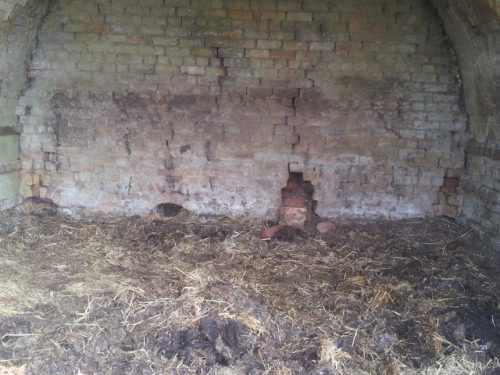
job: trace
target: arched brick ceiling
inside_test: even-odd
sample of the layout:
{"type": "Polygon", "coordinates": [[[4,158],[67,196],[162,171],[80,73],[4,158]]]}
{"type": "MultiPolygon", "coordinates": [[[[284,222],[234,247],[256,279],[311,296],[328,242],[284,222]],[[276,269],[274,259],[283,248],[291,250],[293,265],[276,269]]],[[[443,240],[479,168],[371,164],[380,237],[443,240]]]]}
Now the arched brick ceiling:
{"type": "MultiPolygon", "coordinates": [[[[453,7],[473,26],[480,30],[484,28],[492,18],[500,18],[500,2],[497,0],[431,0],[434,5],[439,9],[445,7],[453,7]]],[[[16,6],[23,6],[30,2],[39,1],[37,0],[0,0],[0,18],[6,20],[10,18],[15,10],[16,6]]]]}
{"type": "Polygon", "coordinates": [[[492,30],[490,29],[495,26],[491,25],[500,18],[500,3],[496,0],[434,0],[432,1],[438,10],[442,17],[446,15],[442,13],[454,13],[459,16],[461,20],[466,21],[471,28],[478,33],[485,33],[492,30]]]}
{"type": "MultiPolygon", "coordinates": [[[[498,97],[500,70],[500,61],[498,55],[500,48],[500,2],[496,0],[431,0],[443,21],[447,33],[458,55],[464,86],[468,110],[471,116],[472,129],[480,127],[486,120],[477,120],[477,117],[490,116],[500,111],[500,101],[498,97]]],[[[488,138],[488,134],[484,131],[483,138],[488,138]]]]}
{"type": "Polygon", "coordinates": [[[0,19],[4,21],[8,20],[13,14],[16,7],[17,6],[24,6],[27,2],[28,1],[34,1],[32,0],[0,0],[0,19]]]}

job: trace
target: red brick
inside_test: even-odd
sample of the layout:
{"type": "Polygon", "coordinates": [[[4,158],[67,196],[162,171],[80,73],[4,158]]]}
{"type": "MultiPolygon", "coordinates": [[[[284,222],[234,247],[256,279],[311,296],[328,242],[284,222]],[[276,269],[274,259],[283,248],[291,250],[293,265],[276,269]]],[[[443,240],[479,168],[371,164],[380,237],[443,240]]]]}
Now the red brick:
{"type": "Polygon", "coordinates": [[[268,240],[270,239],[278,232],[283,228],[283,225],[276,225],[274,226],[265,228],[261,231],[260,238],[263,240],[268,240]]]}
{"type": "Polygon", "coordinates": [[[295,58],[295,51],[279,50],[272,50],[271,53],[271,58],[276,59],[291,60],[295,58]]]}
{"type": "Polygon", "coordinates": [[[285,198],[283,201],[283,207],[292,207],[303,208],[307,207],[307,204],[306,199],[302,198],[285,198]]]}
{"type": "Polygon", "coordinates": [[[286,187],[282,189],[287,192],[296,193],[303,193],[304,191],[304,190],[300,184],[294,181],[288,181],[286,187]]]}

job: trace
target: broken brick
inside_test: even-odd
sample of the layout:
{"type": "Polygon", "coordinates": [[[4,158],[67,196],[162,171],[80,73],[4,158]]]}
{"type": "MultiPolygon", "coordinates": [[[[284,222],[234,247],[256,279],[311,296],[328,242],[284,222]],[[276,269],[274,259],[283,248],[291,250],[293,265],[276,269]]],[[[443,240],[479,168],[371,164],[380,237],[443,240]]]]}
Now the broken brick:
{"type": "Polygon", "coordinates": [[[270,239],[283,228],[283,225],[278,224],[273,226],[264,228],[261,232],[260,237],[263,240],[268,240],[270,239]]]}
{"type": "Polygon", "coordinates": [[[307,208],[299,207],[282,207],[280,211],[280,224],[296,228],[303,230],[307,219],[307,208]]]}

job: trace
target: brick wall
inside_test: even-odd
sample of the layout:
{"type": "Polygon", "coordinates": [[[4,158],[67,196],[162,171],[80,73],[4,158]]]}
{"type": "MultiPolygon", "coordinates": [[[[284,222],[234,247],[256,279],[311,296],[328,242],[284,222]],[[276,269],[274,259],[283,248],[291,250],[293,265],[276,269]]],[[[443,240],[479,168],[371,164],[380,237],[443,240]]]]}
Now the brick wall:
{"type": "Polygon", "coordinates": [[[27,80],[26,67],[33,46],[36,33],[36,27],[40,14],[43,14],[44,1],[33,2],[24,8],[15,6],[25,2],[12,0],[10,1],[0,1],[0,210],[10,207],[19,203],[19,186],[20,182],[19,173],[21,166],[19,154],[19,135],[21,128],[16,113],[17,99],[21,94],[27,80]]]}
{"type": "Polygon", "coordinates": [[[457,51],[464,81],[465,95],[469,117],[471,138],[467,147],[467,167],[463,182],[464,205],[463,217],[467,223],[471,224],[486,242],[500,249],[500,2],[493,0],[477,0],[474,5],[454,0],[446,2],[435,0],[434,3],[441,14],[457,51]]]}
{"type": "Polygon", "coordinates": [[[460,79],[453,52],[444,38],[438,17],[423,0],[334,1],[256,0],[148,0],[80,1],[53,1],[38,34],[38,44],[28,67],[31,85],[19,102],[18,111],[22,124],[23,196],[40,195],[62,205],[106,212],[145,213],[161,202],[175,202],[198,212],[268,215],[276,217],[281,201],[281,188],[285,186],[289,172],[301,172],[314,185],[318,214],[327,217],[411,217],[456,214],[462,198],[455,190],[463,171],[466,118],[460,96],[460,79]]]}

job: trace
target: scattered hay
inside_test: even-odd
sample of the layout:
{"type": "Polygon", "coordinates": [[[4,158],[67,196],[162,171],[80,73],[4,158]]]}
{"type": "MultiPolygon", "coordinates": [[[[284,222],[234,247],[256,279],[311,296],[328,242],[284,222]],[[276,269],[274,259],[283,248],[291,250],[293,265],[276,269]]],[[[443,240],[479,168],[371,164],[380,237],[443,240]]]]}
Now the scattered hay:
{"type": "Polygon", "coordinates": [[[25,366],[19,367],[7,367],[0,365],[0,375],[24,375],[25,373],[25,366]]]}
{"type": "Polygon", "coordinates": [[[332,234],[322,237],[284,230],[276,240],[260,241],[259,235],[262,224],[259,220],[221,218],[217,221],[203,221],[184,213],[174,218],[149,219],[121,218],[74,220],[58,214],[53,207],[40,207],[33,204],[20,214],[13,211],[0,214],[0,373],[68,373],[277,374],[418,374],[427,375],[484,374],[499,367],[500,287],[494,257],[474,241],[468,230],[449,220],[411,220],[389,223],[343,224],[332,234]]]}
{"type": "Polygon", "coordinates": [[[339,368],[344,368],[344,362],[352,357],[349,354],[345,352],[335,343],[330,339],[320,339],[319,359],[321,364],[332,366],[331,367],[336,370],[339,370],[339,368]]]}

